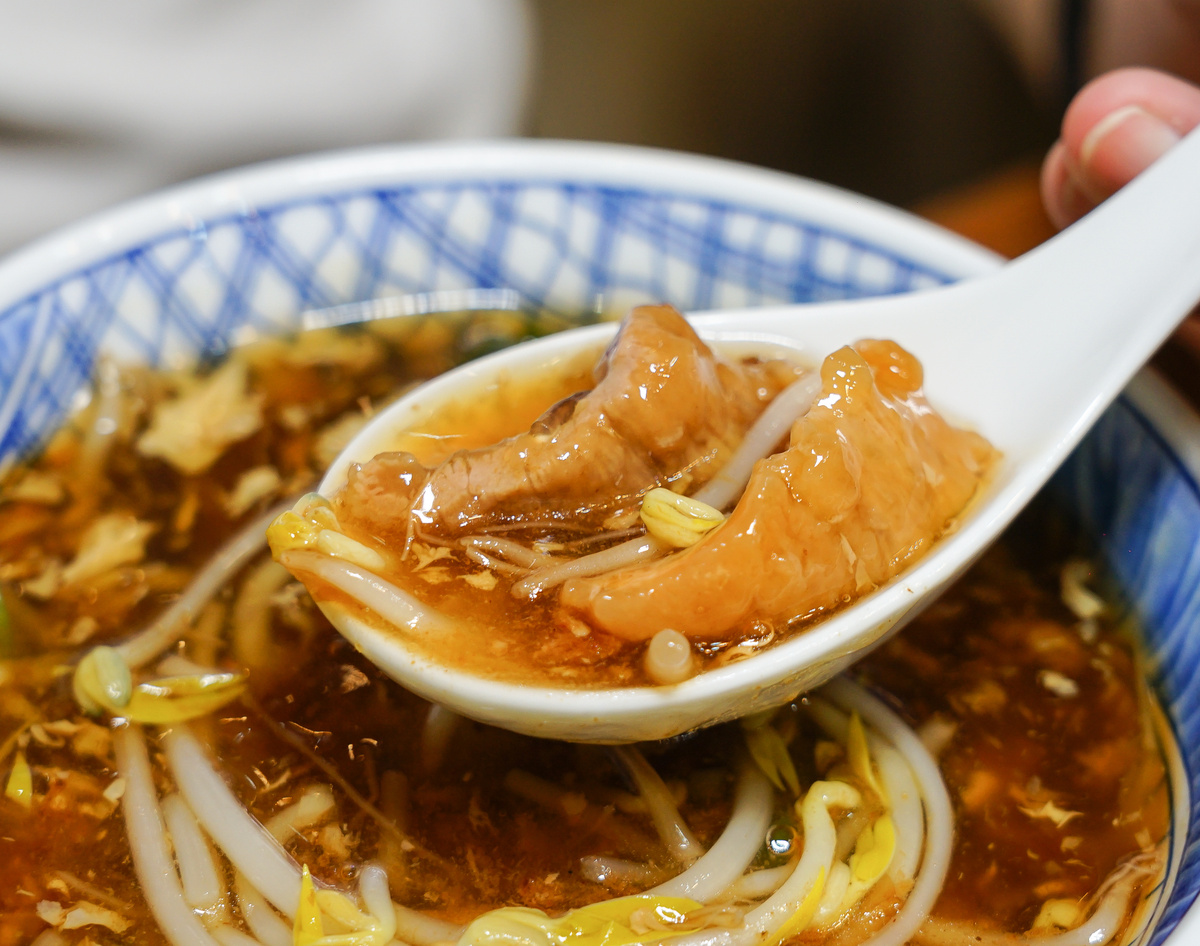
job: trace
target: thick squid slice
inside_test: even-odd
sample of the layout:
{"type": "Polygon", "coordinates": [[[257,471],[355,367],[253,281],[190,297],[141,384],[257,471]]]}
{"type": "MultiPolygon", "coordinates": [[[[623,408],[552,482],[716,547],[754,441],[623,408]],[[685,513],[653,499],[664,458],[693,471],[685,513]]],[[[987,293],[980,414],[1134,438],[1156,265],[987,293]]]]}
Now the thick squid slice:
{"type": "Polygon", "coordinates": [[[952,427],[931,409],[921,394],[922,370],[916,359],[892,342],[868,341],[832,353],[822,365],[822,392],[816,404],[793,425],[788,449],[758,462],[742,499],[725,522],[691,547],[651,563],[565,584],[559,602],[593,626],[629,640],[645,639],[668,627],[696,639],[726,638],[827,612],[887,581],[943,534],[970,500],[994,458],[994,451],[980,435],[952,427]]]}

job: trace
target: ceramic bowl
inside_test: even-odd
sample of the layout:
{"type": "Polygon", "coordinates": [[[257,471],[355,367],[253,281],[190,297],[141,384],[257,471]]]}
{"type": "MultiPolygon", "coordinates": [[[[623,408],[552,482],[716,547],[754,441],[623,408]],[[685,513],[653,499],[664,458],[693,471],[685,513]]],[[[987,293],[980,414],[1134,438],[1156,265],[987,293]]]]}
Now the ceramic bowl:
{"type": "MultiPolygon", "coordinates": [[[[206,179],[103,214],[13,255],[0,266],[0,466],[36,449],[71,408],[99,353],[159,365],[179,365],[257,334],[294,329],[303,310],[381,296],[483,288],[513,290],[530,304],[561,310],[618,309],[643,301],[667,301],[686,311],[905,292],[976,275],[998,265],[994,255],[893,209],[793,177],[706,159],[612,146],[510,143],[379,149],[283,162],[206,179]]],[[[1200,830],[1191,799],[1200,797],[1200,696],[1193,684],[1200,657],[1200,422],[1165,386],[1144,374],[1108,412],[1048,488],[1056,502],[1081,521],[1144,623],[1150,671],[1178,740],[1181,758],[1172,760],[1176,822],[1170,882],[1152,893],[1150,926],[1134,935],[1134,943],[1187,942],[1200,935],[1200,915],[1188,912],[1200,888],[1200,830]]]]}

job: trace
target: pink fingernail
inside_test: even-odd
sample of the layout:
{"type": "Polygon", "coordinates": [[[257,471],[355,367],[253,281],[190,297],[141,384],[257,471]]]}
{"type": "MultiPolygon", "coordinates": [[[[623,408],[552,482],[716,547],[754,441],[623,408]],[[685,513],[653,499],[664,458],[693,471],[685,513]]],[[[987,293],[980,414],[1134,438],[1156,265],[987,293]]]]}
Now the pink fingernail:
{"type": "Polygon", "coordinates": [[[1181,135],[1160,118],[1135,105],[1126,105],[1103,117],[1086,135],[1080,147],[1080,163],[1090,172],[1119,184],[1135,176],[1147,167],[1181,139],[1181,135]]]}

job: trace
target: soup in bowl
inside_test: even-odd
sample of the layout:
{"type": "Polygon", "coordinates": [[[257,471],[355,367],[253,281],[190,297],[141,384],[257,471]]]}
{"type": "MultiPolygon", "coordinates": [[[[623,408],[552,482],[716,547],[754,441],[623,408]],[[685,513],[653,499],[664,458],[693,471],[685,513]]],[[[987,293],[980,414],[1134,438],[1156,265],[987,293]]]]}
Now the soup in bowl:
{"type": "MultiPolygon", "coordinates": [[[[449,713],[399,688],[332,630],[299,585],[265,553],[265,526],[312,484],[367,415],[404,387],[490,349],[636,303],[665,301],[684,309],[907,291],[987,271],[989,255],[887,209],[788,177],[696,159],[611,148],[514,145],[397,150],[313,159],[227,175],[136,204],[24,252],[0,271],[4,449],[2,739],[5,935],[13,942],[388,943],[776,942],[1145,941],[1170,935],[1196,894],[1185,758],[1200,745],[1190,709],[1191,548],[1200,529],[1200,500],[1182,448],[1195,421],[1150,378],[1109,412],[1018,529],[962,583],[847,676],[810,695],[798,683],[781,708],[667,742],[610,748],[573,746],[506,733],[449,713]],[[304,330],[332,304],[395,295],[412,312],[354,327],[304,330]]],[[[452,587],[479,572],[447,569],[432,543],[421,567],[452,587]]]]}

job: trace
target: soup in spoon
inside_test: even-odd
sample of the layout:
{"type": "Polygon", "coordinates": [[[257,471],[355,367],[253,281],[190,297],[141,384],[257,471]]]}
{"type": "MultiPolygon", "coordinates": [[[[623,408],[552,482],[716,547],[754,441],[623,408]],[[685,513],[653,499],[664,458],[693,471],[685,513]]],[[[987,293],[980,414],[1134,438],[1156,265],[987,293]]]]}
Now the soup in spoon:
{"type": "Polygon", "coordinates": [[[861,341],[829,355],[817,371],[781,359],[720,357],[668,305],[635,308],[589,374],[569,362],[556,377],[512,380],[496,400],[463,402],[424,429],[396,431],[397,449],[350,468],[345,487],[329,498],[310,494],[274,523],[268,536],[277,559],[305,582],[320,601],[385,621],[432,660],[490,678],[547,685],[597,687],[675,683],[783,640],[893,578],[928,550],[970,502],[996,455],[982,436],[951,426],[923,399],[921,365],[891,341],[861,341]]]}

